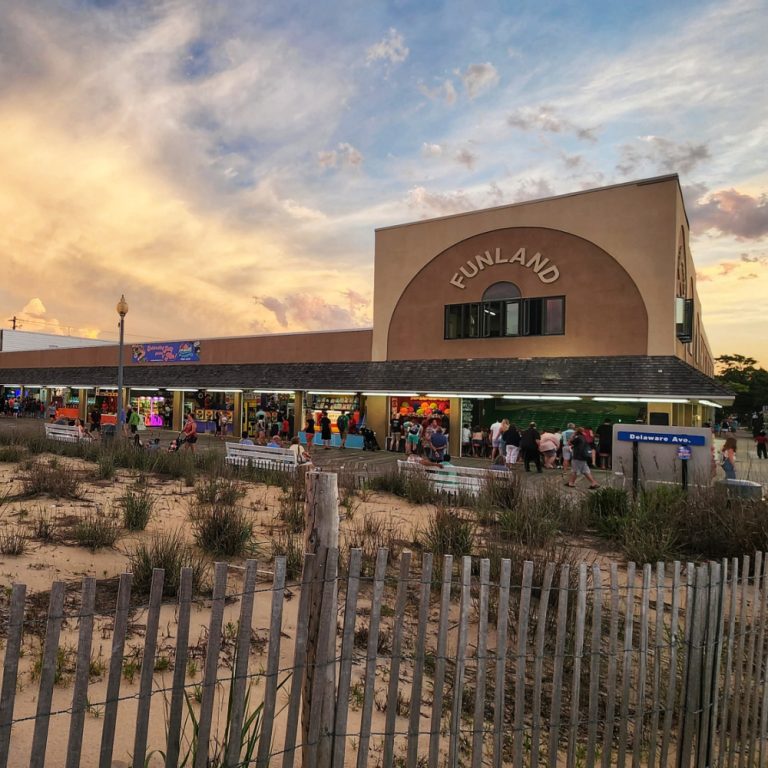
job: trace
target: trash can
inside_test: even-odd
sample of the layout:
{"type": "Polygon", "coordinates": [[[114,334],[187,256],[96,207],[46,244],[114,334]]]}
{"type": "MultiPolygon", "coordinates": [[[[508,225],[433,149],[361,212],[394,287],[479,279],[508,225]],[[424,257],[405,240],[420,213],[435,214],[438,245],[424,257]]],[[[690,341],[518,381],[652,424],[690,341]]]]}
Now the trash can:
{"type": "Polygon", "coordinates": [[[763,487],[761,483],[740,479],[723,479],[721,480],[716,480],[714,484],[717,489],[722,492],[729,498],[760,500],[763,498],[763,487]]]}
{"type": "Polygon", "coordinates": [[[102,440],[105,445],[111,445],[113,444],[116,432],[116,426],[112,424],[106,424],[101,427],[101,434],[102,440]]]}

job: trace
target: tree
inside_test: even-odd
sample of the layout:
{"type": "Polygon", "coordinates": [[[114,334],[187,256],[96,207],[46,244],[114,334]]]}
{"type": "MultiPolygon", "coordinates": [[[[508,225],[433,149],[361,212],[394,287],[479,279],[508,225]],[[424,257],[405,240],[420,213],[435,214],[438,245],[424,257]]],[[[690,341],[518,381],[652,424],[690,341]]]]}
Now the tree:
{"type": "Polygon", "coordinates": [[[735,354],[733,355],[723,355],[716,358],[717,370],[716,379],[736,393],[733,409],[742,420],[749,418],[754,411],[761,411],[764,405],[768,405],[768,371],[757,365],[757,361],[753,358],[735,354]]]}

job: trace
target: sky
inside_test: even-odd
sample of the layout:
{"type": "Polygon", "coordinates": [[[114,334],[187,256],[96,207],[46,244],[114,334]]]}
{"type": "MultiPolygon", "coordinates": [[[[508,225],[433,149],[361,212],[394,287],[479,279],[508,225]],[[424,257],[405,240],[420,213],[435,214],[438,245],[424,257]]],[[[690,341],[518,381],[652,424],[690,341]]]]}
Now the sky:
{"type": "Polygon", "coordinates": [[[763,0],[600,2],[395,0],[304,2],[60,0],[0,0],[0,310],[2,327],[15,315],[22,329],[116,339],[116,301],[124,293],[130,307],[125,326],[128,342],[371,326],[375,227],[677,172],[683,186],[706,328],[715,354],[747,354],[768,367],[768,335],[762,329],[768,292],[768,87],[766,83],[768,4],[763,0]]]}

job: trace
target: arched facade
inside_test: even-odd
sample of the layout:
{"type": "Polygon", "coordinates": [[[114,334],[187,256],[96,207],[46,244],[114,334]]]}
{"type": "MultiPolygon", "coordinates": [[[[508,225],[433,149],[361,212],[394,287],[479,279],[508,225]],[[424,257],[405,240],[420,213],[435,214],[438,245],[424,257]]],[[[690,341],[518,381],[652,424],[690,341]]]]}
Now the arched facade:
{"type": "Polygon", "coordinates": [[[398,300],[390,322],[387,343],[387,359],[420,359],[619,355],[648,354],[648,314],[638,287],[619,263],[596,244],[562,231],[541,227],[512,227],[483,233],[454,244],[432,259],[413,277],[398,300]],[[504,297],[485,294],[506,281],[519,290],[519,299],[505,302],[504,297]]]}

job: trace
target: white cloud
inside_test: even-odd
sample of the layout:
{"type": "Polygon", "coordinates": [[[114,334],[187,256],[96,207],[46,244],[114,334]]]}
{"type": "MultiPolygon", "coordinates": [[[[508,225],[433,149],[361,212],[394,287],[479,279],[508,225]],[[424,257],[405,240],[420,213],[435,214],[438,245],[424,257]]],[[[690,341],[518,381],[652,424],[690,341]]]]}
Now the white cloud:
{"type": "Polygon", "coordinates": [[[497,69],[489,62],[473,64],[468,66],[464,73],[455,73],[459,74],[470,99],[473,99],[491,88],[495,87],[499,81],[499,75],[497,69]]]}
{"type": "Polygon", "coordinates": [[[364,158],[361,152],[352,145],[348,143],[339,143],[336,150],[322,151],[318,153],[318,163],[323,168],[333,168],[337,167],[358,168],[362,165],[364,158]]]}
{"type": "Polygon", "coordinates": [[[460,164],[466,166],[469,170],[473,170],[478,159],[476,155],[466,148],[462,148],[455,156],[455,160],[460,164]]]}
{"type": "Polygon", "coordinates": [[[396,64],[404,62],[409,54],[409,49],[405,44],[403,36],[394,28],[390,28],[387,35],[380,41],[367,49],[366,56],[366,61],[369,65],[374,62],[382,60],[389,62],[391,64],[396,64]]]}
{"type": "Polygon", "coordinates": [[[656,172],[672,172],[689,173],[706,160],[710,159],[711,155],[709,148],[706,143],[692,143],[688,141],[679,143],[672,140],[657,136],[645,136],[632,143],[627,143],[621,146],[620,151],[621,158],[616,169],[625,176],[635,174],[644,167],[650,166],[656,172]]]}
{"type": "Polygon", "coordinates": [[[434,143],[430,143],[424,142],[422,145],[421,154],[426,157],[440,157],[443,153],[443,148],[440,144],[434,143]]]}
{"type": "Polygon", "coordinates": [[[452,79],[446,79],[439,85],[432,89],[423,84],[418,84],[419,91],[433,101],[441,101],[450,106],[456,102],[457,98],[457,93],[452,79]]]}

